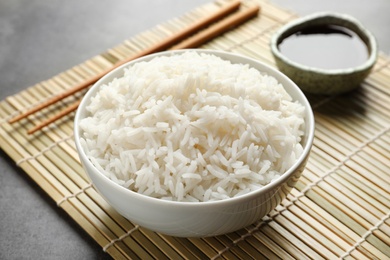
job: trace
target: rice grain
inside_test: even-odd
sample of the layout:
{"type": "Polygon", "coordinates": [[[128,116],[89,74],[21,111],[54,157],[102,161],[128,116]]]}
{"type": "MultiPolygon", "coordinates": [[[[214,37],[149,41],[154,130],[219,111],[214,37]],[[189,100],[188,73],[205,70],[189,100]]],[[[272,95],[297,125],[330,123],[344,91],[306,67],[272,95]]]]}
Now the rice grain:
{"type": "Polygon", "coordinates": [[[243,64],[235,64],[212,55],[188,51],[179,55],[157,57],[147,62],[136,63],[125,70],[124,75],[101,87],[87,107],[90,116],[80,121],[82,145],[92,163],[110,179],[125,187],[148,196],[168,200],[197,202],[219,200],[242,195],[265,186],[279,177],[292,165],[302,152],[301,140],[304,126],[304,106],[292,99],[280,84],[273,78],[243,64]]]}

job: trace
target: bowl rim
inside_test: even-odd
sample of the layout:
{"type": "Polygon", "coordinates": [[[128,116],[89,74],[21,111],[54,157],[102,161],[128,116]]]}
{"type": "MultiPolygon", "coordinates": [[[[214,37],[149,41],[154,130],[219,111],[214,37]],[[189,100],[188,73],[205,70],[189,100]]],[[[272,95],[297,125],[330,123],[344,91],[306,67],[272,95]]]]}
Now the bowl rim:
{"type": "MultiPolygon", "coordinates": [[[[314,137],[315,126],[314,115],[310,104],[303,92],[293,81],[281,72],[265,63],[243,55],[224,51],[207,49],[184,49],[180,50],[164,51],[144,56],[133,60],[122,65],[108,73],[96,82],[87,92],[82,99],[74,118],[74,139],[77,150],[81,160],[91,169],[96,172],[100,179],[105,181],[112,187],[116,188],[123,192],[143,201],[157,205],[167,205],[185,207],[202,207],[209,206],[211,208],[217,206],[226,206],[232,203],[242,202],[250,200],[279,186],[286,182],[290,177],[309,156],[314,137]],[[90,97],[99,89],[100,85],[105,84],[106,80],[121,71],[123,73],[124,69],[133,64],[138,62],[147,61],[159,56],[167,56],[184,53],[188,51],[194,51],[198,53],[204,53],[217,56],[228,60],[236,58],[242,61],[241,64],[250,64],[250,68],[254,66],[251,64],[258,64],[271,72],[272,76],[277,77],[279,84],[282,81],[291,85],[297,95],[299,95],[305,108],[305,127],[307,131],[305,136],[306,140],[302,153],[292,166],[277,179],[261,188],[239,196],[221,200],[214,201],[194,202],[172,201],[153,197],[135,192],[116,183],[99,171],[88,158],[80,143],[80,131],[78,122],[80,121],[83,111],[90,97]]],[[[89,172],[85,169],[86,174],[90,179],[93,184],[89,172]]],[[[280,187],[274,192],[277,193],[280,187]]],[[[241,63],[239,62],[231,62],[234,63],[241,63]]]]}
{"type": "Polygon", "coordinates": [[[318,12],[296,19],[286,24],[277,30],[272,36],[270,42],[272,54],[290,66],[306,71],[329,76],[330,75],[343,75],[368,70],[375,64],[378,54],[378,48],[376,39],[372,33],[367,29],[363,25],[359,20],[348,14],[332,12],[318,12]],[[365,43],[370,50],[369,56],[366,61],[359,65],[354,67],[338,69],[324,69],[308,66],[290,59],[281,53],[278,47],[278,44],[282,38],[283,34],[289,31],[294,32],[295,28],[310,23],[310,22],[327,18],[332,18],[352,24],[356,27],[356,30],[351,30],[356,33],[365,35],[368,39],[368,43],[365,43]]]}

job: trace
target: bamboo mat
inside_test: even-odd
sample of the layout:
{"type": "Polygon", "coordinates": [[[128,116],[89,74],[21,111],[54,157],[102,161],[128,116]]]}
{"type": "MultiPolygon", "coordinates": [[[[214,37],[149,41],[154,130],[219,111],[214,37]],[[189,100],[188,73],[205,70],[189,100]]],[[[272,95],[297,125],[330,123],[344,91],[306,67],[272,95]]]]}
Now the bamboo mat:
{"type": "MultiPolygon", "coordinates": [[[[56,107],[45,110],[13,125],[7,123],[8,118],[62,91],[134,53],[175,32],[220,7],[221,1],[204,5],[190,12],[133,37],[119,45],[68,70],[6,99],[0,103],[0,146],[45,192],[115,259],[137,258],[146,259],[240,258],[245,259],[390,259],[390,86],[390,58],[381,53],[372,72],[359,89],[346,95],[334,97],[308,96],[314,110],[316,122],[316,132],[311,156],[302,177],[287,199],[265,218],[246,228],[230,234],[207,238],[175,238],[151,232],[130,222],[119,215],[98,194],[90,184],[80,164],[73,140],[73,113],[41,132],[29,136],[25,133],[36,121],[45,119],[76,99],[81,97],[83,93],[67,98],[56,107]]],[[[261,5],[261,14],[256,18],[206,44],[201,48],[219,49],[246,55],[275,66],[268,44],[270,37],[280,26],[297,17],[295,14],[272,5],[265,1],[253,0],[261,5]]]]}

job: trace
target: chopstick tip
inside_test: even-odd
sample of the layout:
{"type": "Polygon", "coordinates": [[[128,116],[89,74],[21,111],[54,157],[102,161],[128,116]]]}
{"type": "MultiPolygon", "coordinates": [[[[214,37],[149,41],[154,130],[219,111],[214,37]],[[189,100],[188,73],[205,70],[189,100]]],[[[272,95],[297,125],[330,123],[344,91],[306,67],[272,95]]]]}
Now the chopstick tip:
{"type": "Polygon", "coordinates": [[[18,115],[11,117],[13,118],[8,119],[8,123],[11,124],[15,123],[15,122],[19,121],[24,118],[24,115],[22,114],[18,114],[18,115]]]}

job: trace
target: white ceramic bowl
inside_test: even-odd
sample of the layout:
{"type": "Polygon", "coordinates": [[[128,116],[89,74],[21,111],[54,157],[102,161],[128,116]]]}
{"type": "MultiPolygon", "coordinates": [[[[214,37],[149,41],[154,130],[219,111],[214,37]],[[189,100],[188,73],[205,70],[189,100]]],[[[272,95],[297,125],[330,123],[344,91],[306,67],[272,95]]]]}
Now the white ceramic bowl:
{"type": "Polygon", "coordinates": [[[210,50],[194,50],[194,51],[212,54],[235,63],[248,64],[258,70],[274,77],[283,84],[288,93],[306,107],[305,118],[306,128],[302,143],[304,148],[303,153],[293,166],[277,180],[256,191],[234,198],[211,202],[183,202],[167,201],[136,193],[115,183],[101,173],[88,159],[80,144],[80,132],[79,123],[82,118],[86,116],[86,106],[102,84],[108,83],[117,77],[123,76],[123,68],[140,61],[147,61],[158,55],[170,55],[183,52],[181,51],[169,51],[143,57],[122,66],[109,73],[97,82],[87,93],[83,99],[76,113],[74,128],[76,146],[83,166],[95,187],[114,209],[134,223],[154,231],[169,235],[183,237],[198,237],[219,235],[235,231],[245,227],[259,220],[277,206],[286,196],[294,186],[303,171],[310,152],[314,134],[314,120],[311,107],[301,90],[288,78],[278,71],[256,60],[230,53],[210,50]]]}

